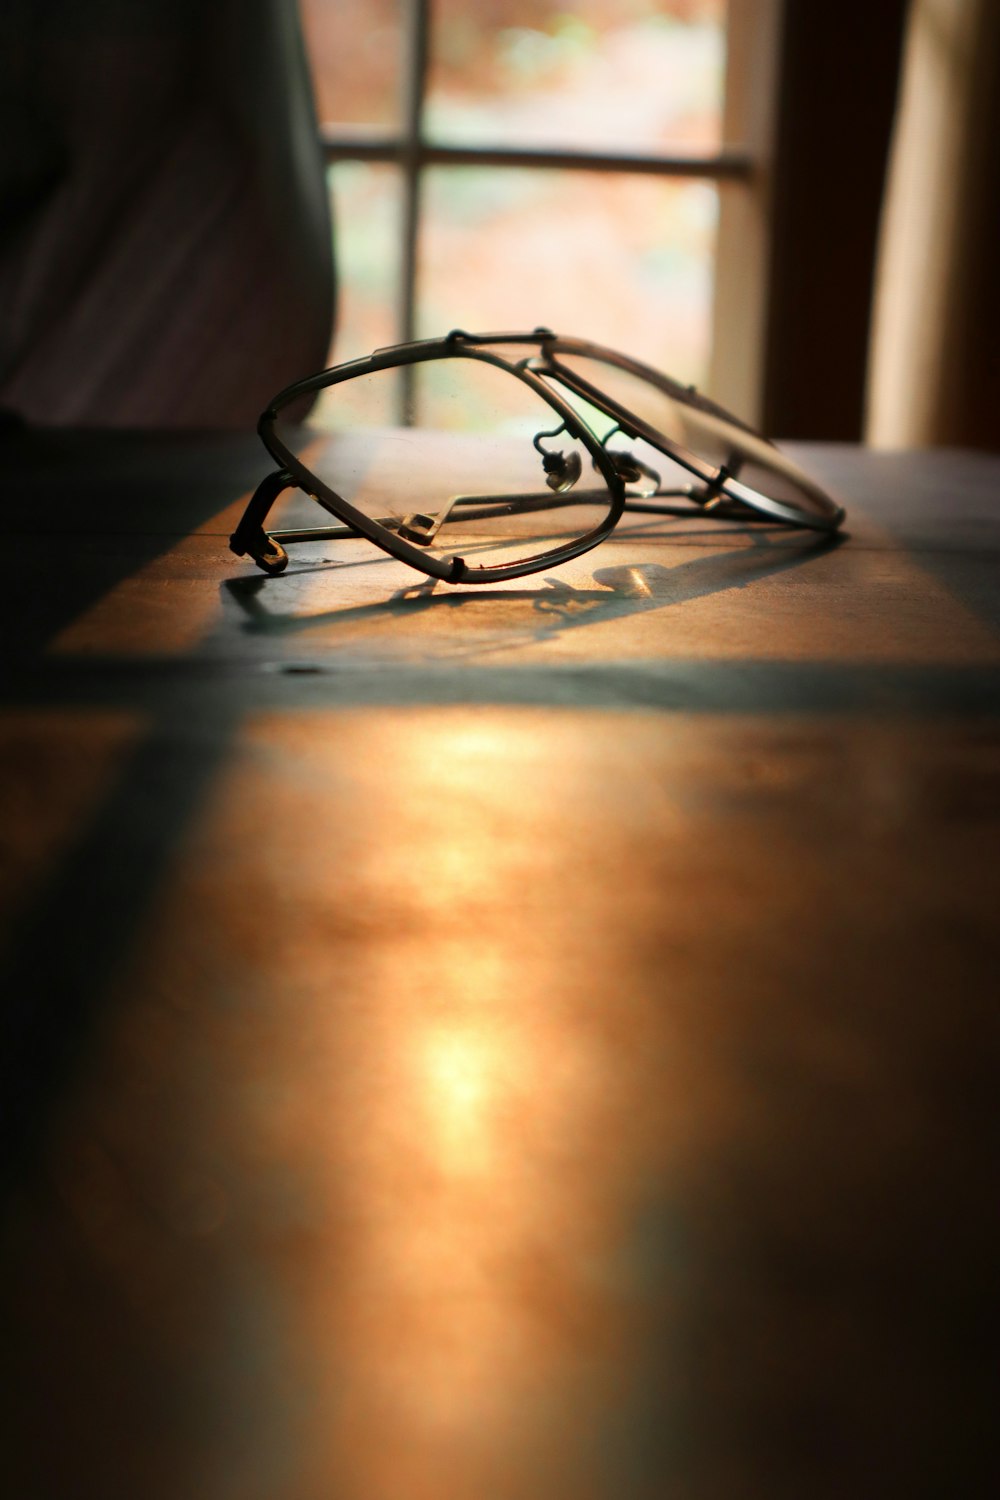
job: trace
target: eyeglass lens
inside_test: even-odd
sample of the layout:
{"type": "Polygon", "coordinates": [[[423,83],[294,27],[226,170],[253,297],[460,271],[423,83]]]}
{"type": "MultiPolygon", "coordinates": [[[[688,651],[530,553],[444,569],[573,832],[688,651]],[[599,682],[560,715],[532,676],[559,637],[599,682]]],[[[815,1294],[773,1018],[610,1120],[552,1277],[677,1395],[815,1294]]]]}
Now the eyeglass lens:
{"type": "MultiPolygon", "coordinates": [[[[326,391],[318,416],[322,425],[317,432],[313,417],[303,461],[332,491],[386,528],[437,557],[462,556],[475,566],[506,566],[573,543],[605,523],[614,499],[585,444],[564,430],[560,414],[520,377],[475,358],[455,357],[428,361],[402,369],[396,367],[340,382],[326,391]],[[401,406],[407,425],[397,425],[401,406]]],[[[276,434],[291,448],[302,449],[302,433],[279,417],[276,434]]]]}
{"type": "MultiPolygon", "coordinates": [[[[804,520],[829,516],[833,504],[776,448],[680,386],[673,394],[633,372],[596,356],[559,351],[555,357],[558,364],[607,396],[617,405],[636,416],[705,468],[726,473],[760,494],[802,512],[804,520]]],[[[693,482],[691,472],[648,443],[642,443],[636,454],[659,471],[664,489],[693,482]]],[[[567,399],[601,434],[614,424],[583,397],[560,386],[567,399]]]]}

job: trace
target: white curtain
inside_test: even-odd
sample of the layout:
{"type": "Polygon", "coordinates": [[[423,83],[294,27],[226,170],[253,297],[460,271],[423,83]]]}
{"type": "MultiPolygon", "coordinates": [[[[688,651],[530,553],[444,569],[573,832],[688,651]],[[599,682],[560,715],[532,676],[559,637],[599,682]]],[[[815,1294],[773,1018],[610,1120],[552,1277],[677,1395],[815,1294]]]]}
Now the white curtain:
{"type": "Polygon", "coordinates": [[[893,146],[877,267],[868,394],[868,441],[879,447],[906,447],[947,444],[1000,448],[1000,10],[1000,0],[912,0],[907,30],[900,101],[893,146]]]}

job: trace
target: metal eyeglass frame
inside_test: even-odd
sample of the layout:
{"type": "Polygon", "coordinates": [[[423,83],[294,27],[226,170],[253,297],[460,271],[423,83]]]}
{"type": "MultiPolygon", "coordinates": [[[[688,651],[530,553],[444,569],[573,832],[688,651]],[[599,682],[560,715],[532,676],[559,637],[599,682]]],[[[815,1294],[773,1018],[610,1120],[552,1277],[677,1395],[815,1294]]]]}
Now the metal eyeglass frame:
{"type": "Polygon", "coordinates": [[[285,545],[307,541],[361,537],[429,577],[451,583],[490,583],[519,578],[572,559],[592,549],[611,534],[625,511],[678,515],[713,514],[719,518],[771,522],[833,533],[845,512],[768,440],[694,390],[615,350],[539,328],[529,333],[470,334],[456,329],[443,338],[396,345],[299,380],[278,393],[257,423],[260,438],[280,467],[259,484],[230,540],[230,549],[239,556],[249,555],[266,574],[281,574],[289,562],[285,545]],[[486,362],[525,383],[560,419],[555,432],[536,434],[534,445],[542,457],[548,490],[535,495],[493,495],[453,497],[436,518],[422,514],[377,520],[358,509],[308,469],[275,431],[281,409],[349,379],[446,358],[466,358],[486,362]],[[607,514],[598,526],[569,542],[508,564],[472,565],[460,556],[437,557],[425,550],[455,504],[477,505],[476,516],[575,504],[586,497],[571,488],[580,472],[578,463],[567,476],[562,455],[542,448],[540,439],[563,432],[583,444],[607,485],[607,514]],[[559,354],[582,356],[617,367],[651,384],[678,402],[738,430],[745,440],[766,449],[768,461],[813,499],[815,513],[770,497],[739,481],[734,469],[714,465],[685,449],[557,360],[559,354]],[[265,520],[278,497],[289,488],[300,488],[341,524],[332,526],[265,531],[265,520]],[[615,434],[648,443],[692,474],[696,482],[681,488],[660,489],[658,473],[629,454],[606,448],[615,434]],[[550,382],[555,382],[611,417],[615,425],[601,440],[550,382]],[[496,351],[495,346],[538,346],[540,354],[511,361],[496,351]],[[647,482],[638,499],[626,494],[625,484],[647,482]],[[686,500],[684,507],[662,503],[661,496],[686,500]]]}

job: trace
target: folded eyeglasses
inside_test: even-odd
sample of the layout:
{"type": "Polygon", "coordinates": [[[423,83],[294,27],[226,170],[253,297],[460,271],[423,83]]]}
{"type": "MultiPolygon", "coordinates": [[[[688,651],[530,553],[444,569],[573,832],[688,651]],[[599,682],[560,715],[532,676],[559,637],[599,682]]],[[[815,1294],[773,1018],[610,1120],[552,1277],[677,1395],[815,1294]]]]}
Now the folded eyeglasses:
{"type": "Polygon", "coordinates": [[[540,328],[530,333],[470,334],[457,330],[440,339],[397,345],[299,380],[276,396],[257,424],[261,439],[279,467],[259,485],[229,542],[236,555],[248,555],[268,574],[279,574],[287,565],[289,544],[364,539],[434,579],[468,585],[522,577],[575,558],[607,538],[625,515],[638,527],[653,525],[652,516],[708,516],[723,520],[767,522],[833,533],[844,519],[843,509],[774,444],[696,391],[617,351],[540,328]],[[266,531],[265,523],[277,498],[288,489],[302,490],[334,518],[337,524],[266,531]],[[293,414],[321,392],[330,392],[324,403],[323,430],[301,426],[293,414]]]}

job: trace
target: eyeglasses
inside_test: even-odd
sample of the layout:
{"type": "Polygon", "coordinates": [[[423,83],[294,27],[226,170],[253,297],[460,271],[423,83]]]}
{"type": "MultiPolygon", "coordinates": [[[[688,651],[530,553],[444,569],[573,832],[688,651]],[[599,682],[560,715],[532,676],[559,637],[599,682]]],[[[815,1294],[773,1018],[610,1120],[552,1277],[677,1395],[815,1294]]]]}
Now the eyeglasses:
{"type": "Polygon", "coordinates": [[[258,423],[259,436],[279,467],[259,485],[229,543],[236,555],[248,555],[269,575],[286,569],[289,544],[364,539],[432,578],[465,585],[519,578],[573,559],[608,538],[624,515],[709,515],[718,519],[775,523],[834,533],[845,517],[842,508],[770,441],[696,391],[621,353],[541,328],[530,333],[470,334],[457,330],[441,339],[397,345],[300,380],[276,396],[258,423]],[[279,495],[295,487],[316,501],[339,524],[266,531],[265,521],[279,495]],[[330,393],[322,432],[300,426],[295,415],[326,390],[330,393]]]}

